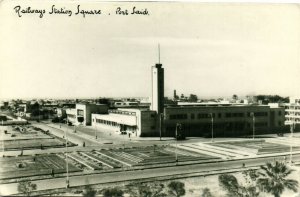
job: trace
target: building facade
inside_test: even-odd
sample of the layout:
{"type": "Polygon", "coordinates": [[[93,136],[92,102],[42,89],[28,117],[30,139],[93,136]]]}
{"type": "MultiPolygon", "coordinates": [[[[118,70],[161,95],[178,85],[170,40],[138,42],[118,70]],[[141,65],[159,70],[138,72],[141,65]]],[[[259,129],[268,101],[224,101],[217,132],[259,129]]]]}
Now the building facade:
{"type": "Polygon", "coordinates": [[[108,112],[108,106],[103,104],[95,104],[87,103],[85,104],[77,103],[75,107],[76,108],[72,108],[66,109],[67,119],[68,122],[70,122],[75,125],[85,125],[83,126],[91,125],[92,119],[92,113],[99,114],[107,114],[108,112]]]}
{"type": "Polygon", "coordinates": [[[158,136],[156,124],[157,121],[156,118],[156,112],[146,109],[118,109],[116,110],[109,110],[109,114],[92,114],[92,125],[94,128],[111,132],[123,132],[130,133],[134,136],[142,137],[149,136],[158,136]]]}
{"type": "Polygon", "coordinates": [[[284,108],[278,107],[277,108],[268,106],[254,106],[247,105],[243,106],[184,106],[166,107],[164,111],[164,129],[163,136],[174,136],[176,124],[178,123],[182,124],[186,136],[191,136],[208,137],[212,135],[212,126],[213,128],[213,135],[222,137],[237,136],[253,135],[253,124],[254,126],[254,134],[276,133],[280,133],[285,130],[284,121],[284,108]]]}
{"type": "Polygon", "coordinates": [[[291,97],[290,99],[290,103],[286,104],[285,105],[285,124],[293,128],[294,131],[300,131],[300,97],[291,97]]]}

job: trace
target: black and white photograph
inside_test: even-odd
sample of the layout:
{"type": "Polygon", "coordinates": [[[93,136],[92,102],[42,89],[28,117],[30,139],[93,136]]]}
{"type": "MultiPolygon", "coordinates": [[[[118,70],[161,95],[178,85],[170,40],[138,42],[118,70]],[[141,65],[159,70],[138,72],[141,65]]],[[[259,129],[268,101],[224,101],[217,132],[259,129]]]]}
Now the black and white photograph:
{"type": "Polygon", "coordinates": [[[300,4],[279,2],[206,2],[184,1],[115,1],[1,0],[0,8],[0,196],[157,197],[300,197],[300,87],[300,4]]]}

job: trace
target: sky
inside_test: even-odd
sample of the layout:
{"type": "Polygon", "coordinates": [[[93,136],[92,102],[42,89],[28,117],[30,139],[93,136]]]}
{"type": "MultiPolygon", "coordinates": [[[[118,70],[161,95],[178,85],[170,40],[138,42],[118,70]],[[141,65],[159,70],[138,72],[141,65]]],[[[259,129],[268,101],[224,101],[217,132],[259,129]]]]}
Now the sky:
{"type": "Polygon", "coordinates": [[[175,88],[178,94],[196,94],[199,98],[222,97],[230,97],[234,94],[240,96],[260,94],[277,94],[283,96],[293,96],[300,95],[300,5],[293,4],[199,3],[140,3],[117,2],[95,3],[81,3],[77,1],[64,1],[60,4],[56,1],[50,1],[43,3],[36,1],[1,1],[0,9],[0,98],[51,98],[114,97],[151,97],[151,66],[158,62],[158,42],[161,49],[161,62],[165,70],[165,95],[171,97],[175,88]],[[24,9],[29,6],[33,9],[45,9],[46,13],[40,19],[38,14],[22,14],[20,18],[13,8],[18,5],[24,9]],[[147,9],[149,15],[116,15],[115,11],[119,6],[123,10],[128,9],[129,14],[134,6],[138,9],[147,9]],[[62,14],[50,15],[52,4],[57,8],[71,9],[73,13],[71,17],[62,14]],[[101,15],[75,15],[78,4],[82,10],[101,9],[101,15]]]}

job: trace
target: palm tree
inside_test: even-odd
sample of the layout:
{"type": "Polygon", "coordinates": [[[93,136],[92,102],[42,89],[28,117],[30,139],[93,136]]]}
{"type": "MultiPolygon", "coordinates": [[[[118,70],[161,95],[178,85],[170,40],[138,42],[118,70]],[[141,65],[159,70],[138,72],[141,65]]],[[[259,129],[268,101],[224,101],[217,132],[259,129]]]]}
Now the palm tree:
{"type": "Polygon", "coordinates": [[[220,174],[218,178],[220,186],[225,190],[227,191],[227,196],[230,197],[241,197],[243,196],[240,191],[240,186],[236,177],[232,175],[228,174],[220,174]]]}
{"type": "Polygon", "coordinates": [[[257,186],[258,184],[260,190],[265,192],[270,193],[275,197],[279,197],[283,193],[284,189],[288,189],[297,192],[298,185],[298,181],[291,179],[286,179],[287,176],[291,174],[294,170],[289,169],[284,163],[276,161],[275,163],[269,163],[271,162],[266,163],[266,166],[261,166],[261,172],[259,172],[260,177],[257,180],[257,186]]]}
{"type": "Polygon", "coordinates": [[[260,194],[257,191],[256,185],[252,184],[252,182],[248,181],[251,177],[250,177],[249,173],[245,173],[244,178],[244,184],[240,184],[235,176],[230,174],[223,174],[219,175],[218,180],[219,180],[219,184],[223,189],[227,191],[227,195],[225,196],[232,197],[256,197],[260,194]]]}

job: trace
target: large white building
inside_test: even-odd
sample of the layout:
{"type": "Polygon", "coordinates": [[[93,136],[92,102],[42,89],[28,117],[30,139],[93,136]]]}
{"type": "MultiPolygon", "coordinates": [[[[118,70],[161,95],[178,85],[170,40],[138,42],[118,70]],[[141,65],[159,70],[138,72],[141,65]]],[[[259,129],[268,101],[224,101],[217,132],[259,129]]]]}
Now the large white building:
{"type": "Polygon", "coordinates": [[[96,128],[108,131],[119,132],[123,132],[130,133],[134,136],[142,137],[151,136],[159,136],[160,128],[160,116],[164,111],[164,69],[162,68],[162,64],[159,63],[154,65],[151,70],[152,78],[152,97],[150,110],[140,105],[136,102],[124,103],[126,102],[116,102],[114,107],[120,107],[116,110],[109,110],[109,114],[92,114],[92,126],[96,128]],[[126,106],[132,108],[124,108],[126,106]]]}
{"type": "Polygon", "coordinates": [[[123,131],[131,133],[134,136],[150,136],[156,133],[157,129],[156,122],[156,112],[146,109],[125,109],[121,109],[113,110],[109,110],[109,114],[92,114],[92,126],[98,129],[104,130],[112,132],[123,132],[123,131]]]}

